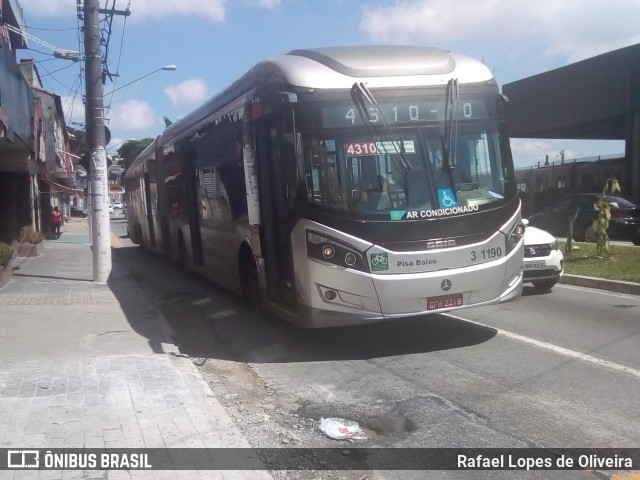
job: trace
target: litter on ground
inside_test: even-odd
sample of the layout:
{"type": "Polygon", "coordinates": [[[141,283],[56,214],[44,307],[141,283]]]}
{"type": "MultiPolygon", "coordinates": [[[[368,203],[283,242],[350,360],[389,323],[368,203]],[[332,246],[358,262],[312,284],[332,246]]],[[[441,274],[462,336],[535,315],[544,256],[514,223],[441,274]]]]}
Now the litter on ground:
{"type": "Polygon", "coordinates": [[[327,437],[338,440],[349,439],[367,439],[364,433],[360,428],[357,422],[338,418],[320,418],[319,430],[324,433],[327,437]]]}

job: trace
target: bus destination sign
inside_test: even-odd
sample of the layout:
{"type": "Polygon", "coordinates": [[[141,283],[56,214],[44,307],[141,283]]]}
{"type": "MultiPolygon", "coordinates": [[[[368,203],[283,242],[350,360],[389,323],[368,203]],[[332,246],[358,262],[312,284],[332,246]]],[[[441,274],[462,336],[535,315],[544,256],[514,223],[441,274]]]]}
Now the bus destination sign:
{"type": "MultiPolygon", "coordinates": [[[[414,102],[382,103],[366,107],[366,111],[361,111],[352,104],[328,106],[322,108],[322,124],[324,128],[329,128],[372,125],[402,125],[432,122],[441,122],[445,120],[445,101],[433,101],[427,102],[423,100],[414,102]]],[[[475,99],[468,101],[459,101],[456,110],[458,120],[471,120],[488,119],[489,115],[486,106],[482,100],[475,99]]]]}

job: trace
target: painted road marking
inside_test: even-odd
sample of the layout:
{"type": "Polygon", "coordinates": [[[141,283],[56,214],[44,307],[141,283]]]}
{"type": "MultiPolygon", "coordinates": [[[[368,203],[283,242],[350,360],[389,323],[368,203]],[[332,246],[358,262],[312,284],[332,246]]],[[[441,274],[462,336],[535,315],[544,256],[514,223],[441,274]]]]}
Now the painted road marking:
{"type": "Polygon", "coordinates": [[[494,327],[451,314],[443,314],[452,318],[495,330],[499,335],[547,350],[571,358],[587,362],[606,368],[632,375],[640,380],[640,370],[629,367],[605,360],[586,354],[541,341],[511,332],[494,327]]]}
{"type": "Polygon", "coordinates": [[[596,293],[607,296],[620,297],[626,298],[632,301],[640,302],[640,296],[629,293],[618,292],[608,291],[603,290],[592,287],[588,287],[572,285],[568,284],[561,284],[559,283],[554,286],[554,288],[561,288],[573,290],[577,290],[581,291],[588,290],[592,293],[596,293]]]}

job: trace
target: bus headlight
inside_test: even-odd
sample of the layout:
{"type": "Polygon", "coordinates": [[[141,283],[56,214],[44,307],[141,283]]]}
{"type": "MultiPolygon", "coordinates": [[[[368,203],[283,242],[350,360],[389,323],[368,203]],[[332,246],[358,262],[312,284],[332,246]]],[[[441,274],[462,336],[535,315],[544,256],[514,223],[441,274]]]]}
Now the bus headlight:
{"type": "Polygon", "coordinates": [[[328,263],[346,268],[350,268],[365,272],[368,272],[368,265],[363,254],[354,248],[342,242],[322,234],[311,231],[307,231],[307,255],[312,258],[328,263]]]}
{"type": "Polygon", "coordinates": [[[356,264],[358,260],[358,258],[354,253],[350,252],[345,255],[344,260],[347,265],[352,266],[356,264]]]}
{"type": "Polygon", "coordinates": [[[522,222],[518,222],[509,234],[507,240],[507,247],[508,251],[513,250],[519,243],[522,239],[524,235],[525,230],[525,226],[522,222]]]}
{"type": "Polygon", "coordinates": [[[327,244],[322,247],[322,256],[326,259],[330,259],[334,257],[335,255],[335,247],[331,244],[327,244]]]}

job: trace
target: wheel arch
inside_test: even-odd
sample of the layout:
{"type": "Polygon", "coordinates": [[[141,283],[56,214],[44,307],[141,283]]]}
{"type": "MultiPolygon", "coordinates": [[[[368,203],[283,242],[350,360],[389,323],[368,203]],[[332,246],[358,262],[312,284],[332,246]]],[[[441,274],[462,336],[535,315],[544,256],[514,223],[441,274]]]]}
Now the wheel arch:
{"type": "Polygon", "coordinates": [[[238,251],[238,265],[240,277],[240,286],[242,295],[250,299],[256,292],[251,293],[250,278],[251,271],[254,267],[257,277],[258,287],[260,291],[259,295],[261,298],[265,288],[264,275],[264,264],[257,258],[254,255],[250,245],[247,241],[242,241],[238,251]]]}

